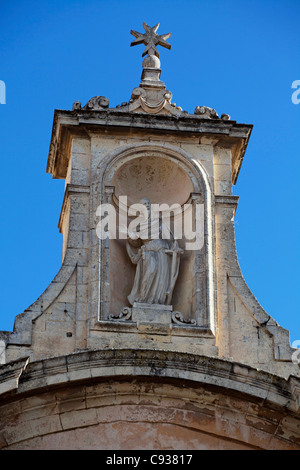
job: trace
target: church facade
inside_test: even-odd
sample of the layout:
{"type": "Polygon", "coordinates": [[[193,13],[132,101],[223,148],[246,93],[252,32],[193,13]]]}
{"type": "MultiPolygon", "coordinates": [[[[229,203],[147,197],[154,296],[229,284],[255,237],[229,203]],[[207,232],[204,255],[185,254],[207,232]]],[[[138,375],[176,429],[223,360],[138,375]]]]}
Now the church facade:
{"type": "Polygon", "coordinates": [[[289,333],[264,311],[245,282],[238,263],[235,244],[234,219],[239,197],[232,195],[253,126],[239,123],[209,107],[196,105],[193,115],[172,104],[172,94],[162,82],[158,46],[170,48],[167,34],[157,35],[158,24],[152,28],[144,23],[145,33],[131,32],[135,39],[131,45],[145,44],[141,82],[132,92],[130,100],[110,109],[107,97],[96,96],[83,106],[76,100],[72,110],[55,110],[47,168],[52,177],[65,179],[65,192],[58,227],[63,236],[62,266],[50,285],[32,305],[16,318],[13,332],[0,332],[0,340],[4,350],[0,367],[0,449],[300,449],[299,415],[300,399],[300,367],[293,359],[296,350],[290,347],[289,333]]]}

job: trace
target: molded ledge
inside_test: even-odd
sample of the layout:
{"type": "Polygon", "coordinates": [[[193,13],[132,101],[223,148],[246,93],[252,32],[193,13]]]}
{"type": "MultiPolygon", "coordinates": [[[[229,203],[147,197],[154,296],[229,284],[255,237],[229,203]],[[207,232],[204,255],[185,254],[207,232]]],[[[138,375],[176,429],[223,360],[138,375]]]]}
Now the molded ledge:
{"type": "Polygon", "coordinates": [[[23,372],[27,366],[29,362],[29,357],[0,366],[0,396],[9,392],[17,391],[19,384],[19,380],[23,372]]]}
{"type": "Polygon", "coordinates": [[[32,393],[63,385],[69,386],[73,383],[111,377],[158,377],[163,380],[168,379],[186,380],[219,388],[226,389],[257,399],[275,404],[295,412],[299,409],[300,379],[291,376],[286,380],[275,375],[241,364],[216,358],[211,358],[185,353],[176,353],[161,351],[124,349],[110,349],[84,352],[37,361],[28,364],[29,359],[23,359],[7,365],[0,367],[1,392],[3,396],[8,392],[18,395],[32,393]]]}

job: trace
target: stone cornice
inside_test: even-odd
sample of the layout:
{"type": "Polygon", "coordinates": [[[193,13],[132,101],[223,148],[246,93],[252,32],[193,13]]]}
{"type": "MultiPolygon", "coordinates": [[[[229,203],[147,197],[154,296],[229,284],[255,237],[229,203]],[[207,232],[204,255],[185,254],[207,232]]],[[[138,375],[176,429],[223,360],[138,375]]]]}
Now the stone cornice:
{"type": "Polygon", "coordinates": [[[72,136],[77,135],[83,135],[87,136],[92,132],[99,132],[106,129],[121,131],[127,129],[131,132],[150,131],[154,133],[172,133],[197,136],[200,138],[205,135],[217,137],[214,142],[232,149],[232,182],[235,184],[253,126],[248,124],[240,124],[233,120],[211,119],[205,119],[201,115],[184,113],[178,116],[168,115],[137,113],[130,112],[121,108],[102,110],[86,110],[82,109],[70,111],[66,110],[55,110],[47,167],[47,172],[52,174],[54,178],[65,178],[72,136]]]}
{"type": "Polygon", "coordinates": [[[148,350],[122,349],[110,349],[106,350],[88,351],[65,356],[55,357],[30,363],[26,358],[0,367],[0,395],[7,396],[8,391],[11,397],[46,390],[50,388],[79,382],[114,377],[154,377],[162,380],[175,379],[191,381],[226,390],[232,393],[238,393],[263,402],[268,402],[287,409],[293,412],[297,412],[299,405],[299,389],[300,379],[292,376],[287,380],[272,374],[238,363],[215,358],[184,353],[148,350]]]}

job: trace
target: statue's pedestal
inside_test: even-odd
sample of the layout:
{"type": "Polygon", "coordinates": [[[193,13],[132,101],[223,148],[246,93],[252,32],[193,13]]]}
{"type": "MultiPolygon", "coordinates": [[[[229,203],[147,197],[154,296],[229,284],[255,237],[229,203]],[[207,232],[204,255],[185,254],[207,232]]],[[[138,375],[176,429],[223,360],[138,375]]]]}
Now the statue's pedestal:
{"type": "Polygon", "coordinates": [[[136,322],[139,332],[155,334],[159,334],[166,335],[170,334],[172,319],[172,313],[173,307],[170,305],[153,304],[139,303],[135,302],[132,308],[132,321],[136,322]]]}

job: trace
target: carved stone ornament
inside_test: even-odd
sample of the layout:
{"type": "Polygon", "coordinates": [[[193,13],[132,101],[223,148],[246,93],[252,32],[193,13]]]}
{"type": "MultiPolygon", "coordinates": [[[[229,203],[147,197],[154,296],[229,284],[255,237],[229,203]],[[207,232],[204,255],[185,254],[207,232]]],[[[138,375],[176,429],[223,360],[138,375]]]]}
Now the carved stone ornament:
{"type": "MultiPolygon", "coordinates": [[[[152,27],[143,22],[145,33],[140,33],[134,30],[129,31],[136,39],[131,42],[131,46],[143,44],[146,46],[143,52],[142,57],[146,56],[143,61],[142,66],[143,68],[140,85],[133,89],[129,102],[123,102],[115,108],[136,113],[159,114],[179,116],[188,113],[174,103],[171,103],[172,93],[166,89],[165,84],[160,79],[161,72],[159,54],[157,47],[159,45],[171,50],[171,46],[166,40],[172,35],[170,33],[159,35],[157,33],[159,23],[152,27]]],[[[95,96],[89,100],[87,104],[82,108],[80,101],[74,101],[72,111],[81,110],[89,110],[93,111],[102,110],[107,110],[109,106],[109,100],[103,96],[95,96]]],[[[205,106],[195,106],[194,114],[204,119],[215,119],[230,120],[230,115],[223,113],[220,118],[215,109],[205,106]]]]}
{"type": "Polygon", "coordinates": [[[141,56],[148,54],[142,62],[143,69],[140,86],[133,90],[129,104],[129,112],[143,112],[152,114],[156,114],[160,113],[165,114],[180,115],[183,109],[171,103],[172,93],[166,89],[165,85],[160,79],[161,70],[160,65],[159,54],[156,47],[158,45],[171,49],[171,45],[165,41],[171,36],[171,33],[159,35],[156,32],[160,24],[158,24],[151,28],[144,21],[143,25],[145,30],[144,34],[131,30],[131,34],[137,38],[130,45],[146,44],[146,48],[141,56]]]}
{"type": "Polygon", "coordinates": [[[78,110],[81,109],[81,102],[79,101],[75,101],[73,104],[72,108],[73,112],[74,110],[78,110]]]}
{"type": "Polygon", "coordinates": [[[159,27],[159,23],[152,27],[152,28],[148,26],[144,21],[143,26],[145,30],[145,33],[139,33],[131,29],[131,33],[136,39],[130,44],[133,46],[141,44],[147,45],[142,55],[143,56],[149,53],[149,56],[153,55],[159,58],[159,53],[156,46],[159,45],[168,49],[171,49],[171,45],[166,41],[171,35],[171,33],[160,35],[156,33],[159,27]]]}
{"type": "Polygon", "coordinates": [[[173,311],[172,314],[172,322],[174,323],[182,326],[182,325],[186,326],[187,325],[191,325],[196,326],[196,320],[194,319],[185,319],[181,313],[182,312],[177,311],[173,311]]]}
{"type": "Polygon", "coordinates": [[[221,119],[226,120],[230,120],[230,116],[228,114],[224,113],[221,115],[221,119]]]}
{"type": "Polygon", "coordinates": [[[123,307],[119,314],[117,315],[109,315],[109,320],[122,321],[126,321],[131,319],[132,311],[133,310],[129,307],[123,307]]]}
{"type": "Polygon", "coordinates": [[[199,116],[205,119],[215,119],[230,120],[230,116],[229,115],[224,113],[219,117],[215,109],[205,106],[196,106],[195,111],[194,109],[194,114],[199,116]]]}
{"type": "Polygon", "coordinates": [[[92,98],[91,98],[86,105],[85,105],[83,109],[94,110],[100,110],[107,109],[109,106],[109,101],[106,97],[102,96],[96,96],[92,98]]]}
{"type": "Polygon", "coordinates": [[[125,306],[118,315],[109,314],[109,320],[120,321],[139,321],[169,325],[173,322],[179,325],[196,325],[196,320],[186,320],[180,312],[174,311],[171,302],[174,289],[179,272],[180,260],[180,256],[184,253],[170,232],[170,239],[162,238],[163,228],[163,222],[158,218],[153,217],[150,200],[144,197],[140,202],[145,208],[144,220],[139,222],[139,230],[136,232],[129,232],[126,247],[127,253],[131,261],[136,267],[134,280],[131,291],[128,296],[128,301],[132,307],[125,306]],[[154,232],[155,236],[151,237],[154,232]]]}
{"type": "Polygon", "coordinates": [[[106,97],[102,96],[96,96],[92,98],[91,98],[86,105],[82,108],[81,102],[76,100],[73,104],[72,109],[74,111],[83,109],[86,110],[103,110],[108,108],[109,106],[109,101],[106,97]]]}
{"type": "Polygon", "coordinates": [[[177,240],[162,238],[162,225],[160,221],[152,217],[151,204],[146,197],[139,202],[147,208],[147,218],[142,222],[140,222],[140,230],[139,234],[129,234],[126,245],[127,252],[131,261],[136,267],[135,277],[131,292],[128,297],[129,302],[132,306],[136,303],[164,305],[170,305],[175,284],[178,276],[180,261],[180,256],[184,251],[179,248],[177,240]],[[156,236],[151,238],[151,235],[155,230],[156,236]]]}
{"type": "Polygon", "coordinates": [[[219,117],[215,109],[205,106],[196,106],[194,113],[194,114],[198,115],[202,115],[200,116],[207,119],[218,119],[219,117]]]}
{"type": "Polygon", "coordinates": [[[160,90],[154,94],[153,92],[151,93],[147,89],[140,87],[135,88],[132,92],[131,98],[129,102],[129,110],[134,111],[140,108],[146,113],[155,114],[162,112],[164,110],[171,114],[176,115],[181,114],[182,108],[170,103],[172,97],[172,93],[167,90],[160,90]]]}

